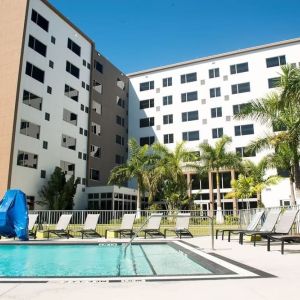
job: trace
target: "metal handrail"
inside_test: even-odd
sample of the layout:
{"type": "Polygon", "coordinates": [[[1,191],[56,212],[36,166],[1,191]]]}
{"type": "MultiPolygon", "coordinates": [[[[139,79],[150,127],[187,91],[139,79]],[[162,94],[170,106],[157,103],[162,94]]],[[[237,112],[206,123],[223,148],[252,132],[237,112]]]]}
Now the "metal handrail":
{"type": "MultiPolygon", "coordinates": [[[[125,248],[124,249],[124,257],[126,254],[127,248],[131,245],[133,241],[138,235],[142,230],[151,218],[152,217],[156,217],[156,215],[155,214],[151,214],[141,226],[134,234],[131,238],[126,244],[125,248]]],[[[211,223],[211,250],[215,250],[214,247],[214,220],[213,218],[209,216],[206,216],[204,217],[210,219],[211,223]]],[[[172,215],[166,215],[162,216],[163,218],[176,217],[185,217],[178,215],[174,214],[172,215]]],[[[193,216],[193,218],[203,218],[203,216],[193,216]]]]}

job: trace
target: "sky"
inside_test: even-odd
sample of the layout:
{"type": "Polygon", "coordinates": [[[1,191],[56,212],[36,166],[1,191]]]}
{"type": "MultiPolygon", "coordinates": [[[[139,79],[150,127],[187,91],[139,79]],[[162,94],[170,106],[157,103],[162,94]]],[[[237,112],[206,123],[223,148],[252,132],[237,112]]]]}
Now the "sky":
{"type": "Polygon", "coordinates": [[[127,74],[133,72],[216,54],[288,39],[300,37],[300,0],[158,0],[47,0],[52,4],[85,33],[96,43],[97,50],[122,71],[127,74]]]}

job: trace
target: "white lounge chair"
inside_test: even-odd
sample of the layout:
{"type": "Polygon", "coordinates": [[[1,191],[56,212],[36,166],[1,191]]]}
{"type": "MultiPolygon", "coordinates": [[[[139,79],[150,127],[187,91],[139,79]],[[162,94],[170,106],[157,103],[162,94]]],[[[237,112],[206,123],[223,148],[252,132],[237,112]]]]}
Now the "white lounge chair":
{"type": "Polygon", "coordinates": [[[144,232],[144,238],[146,239],[147,234],[151,236],[151,237],[156,236],[164,236],[164,234],[160,232],[160,226],[163,215],[162,213],[153,213],[150,218],[147,224],[143,230],[140,231],[143,232],[144,232]]]}
{"type": "Polygon", "coordinates": [[[28,228],[28,235],[34,237],[32,238],[36,239],[37,226],[35,226],[38,216],[38,214],[29,214],[28,217],[29,217],[28,228]]]}
{"type": "Polygon", "coordinates": [[[181,239],[182,236],[186,236],[193,237],[192,233],[190,232],[188,228],[189,228],[190,214],[191,213],[178,213],[176,220],[175,228],[173,229],[165,229],[164,232],[164,236],[166,239],[166,235],[167,231],[170,231],[175,232],[176,235],[181,239]]]}
{"type": "Polygon", "coordinates": [[[44,231],[48,233],[48,240],[50,236],[50,233],[52,233],[60,237],[68,237],[66,238],[73,237],[69,232],[71,231],[68,228],[70,222],[72,217],[72,214],[62,214],[59,219],[58,223],[56,224],[55,229],[51,229],[44,231]]]}
{"type": "Polygon", "coordinates": [[[133,226],[136,215],[134,214],[124,214],[122,220],[120,227],[121,228],[109,229],[109,228],[105,230],[105,238],[107,238],[107,232],[110,231],[118,233],[121,238],[122,235],[125,236],[129,234],[131,238],[133,235],[133,226]]]}
{"type": "Polygon", "coordinates": [[[84,225],[82,229],[77,231],[81,233],[83,240],[84,235],[87,236],[92,236],[92,235],[96,236],[101,237],[101,236],[96,230],[97,225],[100,214],[88,214],[85,221],[84,225]]]}

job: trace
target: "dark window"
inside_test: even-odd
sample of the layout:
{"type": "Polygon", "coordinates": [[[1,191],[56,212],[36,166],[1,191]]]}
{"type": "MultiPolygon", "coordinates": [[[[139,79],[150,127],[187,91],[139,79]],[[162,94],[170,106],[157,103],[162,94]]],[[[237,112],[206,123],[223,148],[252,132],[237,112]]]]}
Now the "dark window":
{"type": "Polygon", "coordinates": [[[41,178],[45,179],[46,177],[46,171],[45,170],[41,170],[41,178]]]}
{"type": "Polygon", "coordinates": [[[254,128],[253,124],[249,124],[247,125],[236,126],[234,127],[235,131],[235,136],[248,135],[254,134],[254,128]]]}
{"type": "Polygon", "coordinates": [[[211,88],[210,91],[210,98],[219,97],[221,96],[221,92],[220,87],[216,87],[218,88],[211,88]]]}
{"type": "Polygon", "coordinates": [[[210,69],[209,72],[209,78],[215,78],[220,76],[219,69],[220,68],[213,68],[215,69],[210,69]]]}
{"type": "Polygon", "coordinates": [[[85,82],[82,81],[82,88],[85,88],[85,82]]]}
{"type": "Polygon", "coordinates": [[[20,133],[27,136],[38,139],[40,138],[40,126],[31,122],[23,120],[21,120],[20,127],[20,133]]]}
{"type": "Polygon", "coordinates": [[[243,103],[241,104],[233,105],[233,114],[235,115],[241,112],[247,108],[247,106],[251,105],[248,103],[243,103]]]}
{"type": "Polygon", "coordinates": [[[34,10],[32,10],[31,19],[31,20],[39,26],[44,30],[47,32],[48,32],[49,24],[48,20],[47,20],[42,16],[34,10]]]}
{"type": "Polygon", "coordinates": [[[223,128],[213,128],[212,131],[212,138],[219,138],[223,136],[223,128]]]}
{"type": "Polygon", "coordinates": [[[97,146],[93,145],[91,145],[90,148],[90,156],[96,158],[100,158],[101,156],[101,148],[97,146]]]}
{"type": "Polygon", "coordinates": [[[124,137],[119,136],[121,135],[116,135],[116,143],[122,145],[124,145],[124,137]]]}
{"type": "Polygon", "coordinates": [[[118,164],[123,164],[124,162],[124,157],[120,155],[117,154],[115,157],[115,163],[118,164]]]}
{"type": "Polygon", "coordinates": [[[146,99],[148,100],[144,100],[140,101],[140,109],[145,109],[149,108],[154,107],[154,99],[146,99]]]}
{"type": "Polygon", "coordinates": [[[87,154],[85,153],[83,153],[83,160],[87,160],[87,154]]]}
{"type": "Polygon", "coordinates": [[[71,150],[76,150],[76,139],[67,135],[63,134],[62,135],[61,146],[71,150]]]}
{"type": "Polygon", "coordinates": [[[44,83],[44,71],[40,69],[28,62],[26,64],[26,71],[25,71],[27,75],[33,78],[42,83],[44,83]]]}
{"type": "Polygon", "coordinates": [[[147,127],[155,126],[154,125],[154,117],[148,117],[150,118],[146,118],[140,119],[140,128],[147,127]]]}
{"type": "Polygon", "coordinates": [[[165,134],[164,137],[164,144],[169,144],[174,142],[174,138],[173,134],[165,134]]]}
{"type": "Polygon", "coordinates": [[[100,179],[100,172],[99,170],[91,169],[90,170],[90,179],[93,180],[99,181],[100,179]]]}
{"type": "Polygon", "coordinates": [[[237,147],[236,149],[236,153],[240,155],[242,157],[255,157],[256,155],[256,154],[255,150],[251,151],[249,148],[245,147],[237,147]]]}
{"type": "Polygon", "coordinates": [[[140,91],[144,91],[154,89],[154,81],[148,81],[150,82],[146,82],[140,83],[140,91]]]}
{"type": "Polygon", "coordinates": [[[56,42],[56,38],[53,36],[51,36],[51,43],[55,44],[56,42]]]}
{"type": "Polygon", "coordinates": [[[167,115],[164,115],[163,118],[163,124],[172,124],[173,122],[173,115],[171,114],[167,115]]]}
{"type": "Polygon", "coordinates": [[[77,78],[79,78],[80,74],[80,72],[79,68],[78,68],[72,64],[68,61],[66,61],[66,71],[69,72],[69,73],[77,78]]]}
{"type": "Polygon", "coordinates": [[[155,139],[155,137],[154,136],[151,136],[147,137],[141,137],[140,140],[140,146],[143,146],[147,144],[148,145],[152,145],[154,143],[155,139]]]}
{"type": "Polygon", "coordinates": [[[43,149],[48,149],[48,142],[47,141],[43,141],[43,149]]]}
{"type": "Polygon", "coordinates": [[[25,90],[23,92],[23,103],[36,109],[41,110],[42,110],[42,98],[36,95],[25,90]]]}
{"type": "Polygon", "coordinates": [[[191,111],[189,112],[183,112],[182,115],[182,122],[184,122],[198,120],[198,111],[191,111]]]}
{"type": "Polygon", "coordinates": [[[182,139],[185,141],[194,141],[199,140],[199,131],[191,131],[187,132],[183,132],[182,135],[182,139]]]}
{"type": "Polygon", "coordinates": [[[266,58],[266,64],[267,68],[283,65],[287,64],[286,63],[286,59],[284,54],[283,56],[272,57],[270,58],[266,58]]]}
{"type": "Polygon", "coordinates": [[[181,83],[185,83],[197,81],[197,73],[195,72],[193,73],[192,73],[181,75],[181,83]]]}
{"type": "Polygon", "coordinates": [[[244,72],[248,72],[249,68],[248,70],[248,63],[241,63],[239,64],[231,65],[230,68],[230,72],[231,74],[235,74],[244,72]]]}
{"type": "Polygon", "coordinates": [[[69,49],[79,56],[81,55],[81,47],[69,38],[68,39],[68,45],[67,45],[69,49]]]}
{"type": "Polygon", "coordinates": [[[74,125],[77,125],[77,115],[66,109],[64,109],[63,112],[63,120],[74,125]]]}
{"type": "Polygon", "coordinates": [[[37,169],[38,159],[38,155],[30,153],[23,151],[18,151],[17,161],[17,165],[25,167],[37,169]]]}
{"type": "Polygon", "coordinates": [[[83,128],[79,128],[79,133],[83,135],[83,128]]]}
{"type": "Polygon", "coordinates": [[[46,57],[47,47],[47,46],[32,36],[30,34],[29,37],[28,46],[43,56],[46,57]]]}
{"type": "Polygon", "coordinates": [[[241,93],[250,92],[250,83],[248,82],[246,83],[236,84],[231,86],[232,88],[232,94],[236,94],[241,93]]]}
{"type": "Polygon", "coordinates": [[[50,114],[46,112],[45,115],[45,120],[50,121],[50,114]]]}
{"type": "Polygon", "coordinates": [[[181,96],[181,102],[185,102],[198,100],[198,95],[197,91],[193,91],[195,92],[182,93],[181,96]]]}
{"type": "Polygon", "coordinates": [[[163,103],[164,107],[166,105],[171,105],[173,101],[173,99],[171,95],[169,96],[164,96],[163,99],[163,103]]]}
{"type": "Polygon", "coordinates": [[[78,158],[81,159],[82,159],[82,152],[78,152],[78,158]]]}
{"type": "Polygon", "coordinates": [[[274,88],[278,87],[278,86],[280,82],[280,77],[276,77],[272,78],[269,78],[268,81],[268,87],[270,88],[274,88]]]}
{"type": "Polygon", "coordinates": [[[52,94],[52,87],[48,86],[47,87],[47,92],[48,94],[52,94]]]}
{"type": "Polygon", "coordinates": [[[211,117],[213,118],[222,117],[222,107],[215,107],[217,108],[212,108],[211,111],[211,117]]]}
{"type": "Polygon", "coordinates": [[[53,69],[54,67],[54,62],[50,60],[49,61],[49,67],[53,69]]]}
{"type": "Polygon", "coordinates": [[[88,131],[86,130],[84,130],[84,136],[87,136],[88,135],[88,131]]]}
{"type": "Polygon", "coordinates": [[[97,61],[95,59],[94,61],[94,70],[95,68],[98,72],[103,73],[103,65],[97,61]]]}
{"type": "Polygon", "coordinates": [[[79,91],[78,91],[70,86],[66,84],[65,85],[65,90],[64,92],[65,96],[66,96],[77,102],[78,102],[79,95],[79,91]]]}
{"type": "Polygon", "coordinates": [[[163,81],[163,87],[173,86],[172,85],[172,77],[168,77],[170,78],[164,78],[163,81]]]}

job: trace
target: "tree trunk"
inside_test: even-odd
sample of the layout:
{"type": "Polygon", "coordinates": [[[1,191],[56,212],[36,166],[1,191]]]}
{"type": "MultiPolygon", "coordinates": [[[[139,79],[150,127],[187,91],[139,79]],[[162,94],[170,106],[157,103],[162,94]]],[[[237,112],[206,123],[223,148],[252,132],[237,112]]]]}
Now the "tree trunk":
{"type": "Polygon", "coordinates": [[[294,185],[293,179],[291,176],[289,179],[290,183],[291,199],[291,204],[292,206],[296,205],[296,200],[295,196],[294,185]]]}
{"type": "MultiPolygon", "coordinates": [[[[231,199],[233,200],[233,213],[236,217],[237,216],[238,206],[238,199],[236,198],[231,199]]],[[[231,181],[235,179],[235,170],[233,169],[231,169],[231,181]]]]}
{"type": "Polygon", "coordinates": [[[216,173],[216,177],[217,193],[217,208],[222,208],[221,200],[220,185],[220,175],[218,171],[216,173]]]}
{"type": "Polygon", "coordinates": [[[294,158],[294,168],[295,184],[296,199],[300,200],[300,173],[299,162],[298,153],[295,153],[294,158]]]}
{"type": "Polygon", "coordinates": [[[140,187],[138,183],[137,192],[137,197],[136,210],[137,212],[136,217],[139,218],[140,216],[141,206],[141,202],[140,187]]]}
{"type": "Polygon", "coordinates": [[[212,173],[210,170],[208,173],[209,192],[210,206],[210,217],[213,217],[214,215],[214,201],[213,188],[212,173]]]}

